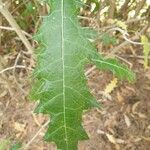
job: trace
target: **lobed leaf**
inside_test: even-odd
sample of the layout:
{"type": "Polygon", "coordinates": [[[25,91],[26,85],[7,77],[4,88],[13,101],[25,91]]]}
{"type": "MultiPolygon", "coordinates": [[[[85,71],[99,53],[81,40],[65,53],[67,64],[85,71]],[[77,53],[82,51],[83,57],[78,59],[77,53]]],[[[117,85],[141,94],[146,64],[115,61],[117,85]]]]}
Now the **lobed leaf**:
{"type": "Polygon", "coordinates": [[[134,74],[128,69],[124,66],[119,64],[116,60],[110,59],[105,59],[97,53],[94,47],[85,36],[85,34],[81,31],[83,31],[78,22],[77,15],[77,6],[82,1],[78,0],[46,0],[51,7],[51,13],[47,16],[43,17],[43,23],[38,33],[37,38],[41,46],[37,51],[37,66],[34,72],[34,77],[36,78],[31,94],[31,98],[40,101],[38,106],[34,112],[41,113],[50,115],[51,119],[48,130],[45,136],[46,141],[54,141],[57,145],[57,148],[63,150],[77,150],[78,141],[88,139],[88,137],[85,131],[82,126],[82,112],[93,107],[98,107],[99,105],[93,97],[88,88],[86,83],[86,79],[84,75],[84,66],[90,62],[96,64],[99,68],[103,69],[107,69],[111,70],[114,74],[123,79],[133,80],[134,74]]]}

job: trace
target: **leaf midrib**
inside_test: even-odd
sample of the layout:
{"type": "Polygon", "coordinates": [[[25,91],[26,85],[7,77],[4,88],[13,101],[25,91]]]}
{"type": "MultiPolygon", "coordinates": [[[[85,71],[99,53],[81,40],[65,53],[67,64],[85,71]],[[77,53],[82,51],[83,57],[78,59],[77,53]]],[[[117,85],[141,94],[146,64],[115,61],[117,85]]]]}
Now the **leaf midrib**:
{"type": "Polygon", "coordinates": [[[66,108],[65,93],[65,70],[64,55],[64,0],[61,0],[61,22],[62,20],[61,25],[61,35],[62,41],[61,45],[62,43],[61,48],[61,52],[62,52],[61,56],[62,62],[63,76],[62,74],[63,78],[62,76],[63,80],[63,84],[62,82],[63,86],[62,84],[63,88],[63,109],[64,113],[62,114],[64,114],[63,118],[64,122],[65,136],[66,143],[67,149],[68,150],[68,138],[67,134],[66,119],[66,108]]]}

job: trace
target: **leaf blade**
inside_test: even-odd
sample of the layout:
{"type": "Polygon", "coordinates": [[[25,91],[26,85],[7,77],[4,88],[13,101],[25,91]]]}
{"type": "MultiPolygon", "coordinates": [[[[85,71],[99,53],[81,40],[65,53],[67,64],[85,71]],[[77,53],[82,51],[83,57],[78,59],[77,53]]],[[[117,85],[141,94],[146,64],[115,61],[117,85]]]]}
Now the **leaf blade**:
{"type": "MultiPolygon", "coordinates": [[[[31,99],[39,99],[40,102],[38,106],[35,111],[37,113],[41,113],[50,115],[51,119],[45,138],[48,141],[52,141],[56,143],[58,149],[67,150],[76,150],[77,148],[78,141],[88,139],[88,137],[85,131],[82,126],[82,115],[83,111],[87,110],[98,105],[98,104],[89,91],[86,82],[86,78],[84,75],[84,66],[92,60],[95,64],[97,59],[106,63],[112,63],[107,60],[107,62],[103,59],[94,55],[96,50],[89,40],[85,38],[85,34],[80,33],[81,29],[79,24],[76,15],[77,17],[77,1],[80,2],[80,0],[73,1],[67,0],[48,0],[48,3],[51,7],[52,12],[47,16],[43,18],[43,23],[38,33],[37,39],[42,46],[38,49],[37,56],[37,66],[34,72],[34,78],[36,78],[34,85],[31,92],[31,99]]],[[[111,67],[107,65],[106,69],[110,69],[111,67]]]]}
{"type": "Polygon", "coordinates": [[[96,66],[100,69],[105,70],[110,70],[114,75],[123,80],[125,79],[131,82],[135,81],[135,75],[131,70],[127,68],[128,67],[124,65],[119,63],[116,59],[109,59],[111,58],[107,59],[102,58],[99,56],[95,57],[94,59],[92,58],[93,63],[97,65],[96,66]]]}

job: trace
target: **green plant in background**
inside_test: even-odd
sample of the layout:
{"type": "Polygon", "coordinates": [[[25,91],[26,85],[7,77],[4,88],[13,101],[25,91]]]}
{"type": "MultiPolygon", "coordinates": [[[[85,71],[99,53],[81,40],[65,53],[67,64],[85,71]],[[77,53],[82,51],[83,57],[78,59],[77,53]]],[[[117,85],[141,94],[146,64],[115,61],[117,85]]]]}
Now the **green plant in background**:
{"type": "Polygon", "coordinates": [[[22,145],[23,144],[19,142],[13,145],[12,146],[10,149],[11,150],[17,150],[21,149],[22,145]]]}
{"type": "Polygon", "coordinates": [[[144,35],[142,35],[141,38],[141,42],[143,46],[144,60],[144,68],[145,70],[148,69],[148,59],[150,51],[150,42],[149,42],[147,37],[144,35]]]}
{"type": "Polygon", "coordinates": [[[16,7],[17,9],[17,6],[20,11],[19,18],[18,16],[17,21],[19,25],[22,29],[27,30],[29,27],[30,29],[32,24],[34,26],[36,23],[38,15],[37,17],[36,13],[37,15],[37,11],[38,7],[37,9],[37,4],[33,1],[26,2],[21,0],[17,5],[16,3],[16,7]]]}
{"type": "Polygon", "coordinates": [[[43,18],[43,23],[38,33],[37,38],[41,46],[37,51],[37,66],[33,74],[35,81],[31,94],[31,99],[36,100],[40,100],[39,104],[35,111],[37,113],[41,113],[50,115],[51,119],[48,130],[44,138],[48,141],[52,141],[56,143],[58,149],[65,150],[76,150],[77,148],[78,141],[88,139],[88,137],[85,131],[82,126],[82,115],[83,111],[87,110],[93,107],[99,107],[99,105],[93,97],[89,90],[87,86],[86,79],[84,72],[84,66],[89,63],[95,64],[99,69],[104,69],[112,71],[114,75],[115,75],[122,79],[126,79],[130,81],[134,81],[135,77],[134,73],[125,66],[120,64],[117,60],[113,59],[105,59],[99,54],[97,52],[92,43],[87,38],[88,33],[91,33],[91,30],[81,27],[78,21],[77,17],[80,0],[46,0],[51,9],[51,13],[44,17],[43,18]]]}
{"type": "Polygon", "coordinates": [[[110,34],[104,33],[103,33],[100,39],[101,39],[102,43],[105,45],[112,45],[110,44],[115,45],[117,43],[117,39],[115,37],[108,35],[110,34]]]}
{"type": "Polygon", "coordinates": [[[10,143],[10,140],[8,139],[4,139],[0,140],[0,150],[6,150],[8,147],[10,143]]]}
{"type": "Polygon", "coordinates": [[[21,148],[22,144],[19,142],[18,142],[14,144],[12,144],[10,138],[6,138],[4,139],[0,139],[0,150],[8,150],[6,149],[13,150],[19,150],[21,148]]]}

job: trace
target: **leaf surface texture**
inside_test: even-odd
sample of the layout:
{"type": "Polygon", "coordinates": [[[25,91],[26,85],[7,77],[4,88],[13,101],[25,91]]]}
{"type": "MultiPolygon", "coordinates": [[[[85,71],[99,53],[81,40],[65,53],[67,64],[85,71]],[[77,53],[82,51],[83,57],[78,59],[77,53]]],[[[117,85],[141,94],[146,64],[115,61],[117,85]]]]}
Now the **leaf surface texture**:
{"type": "Polygon", "coordinates": [[[47,16],[43,17],[43,23],[37,35],[37,38],[41,46],[37,51],[37,66],[33,74],[36,79],[31,93],[31,98],[40,101],[38,106],[35,111],[38,113],[50,114],[51,119],[48,130],[45,136],[46,141],[54,141],[57,145],[57,148],[63,150],[77,150],[78,141],[88,139],[88,137],[85,131],[82,126],[82,115],[83,111],[99,105],[89,91],[84,73],[84,67],[87,63],[91,63],[96,64],[98,68],[103,69],[108,69],[119,77],[123,79],[134,80],[134,74],[128,69],[124,65],[120,65],[119,62],[113,59],[105,59],[96,52],[96,50],[91,42],[87,39],[85,35],[88,35],[88,30],[83,30],[78,21],[77,16],[78,5],[81,3],[80,0],[48,0],[48,4],[50,5],[51,13],[47,16]]]}

